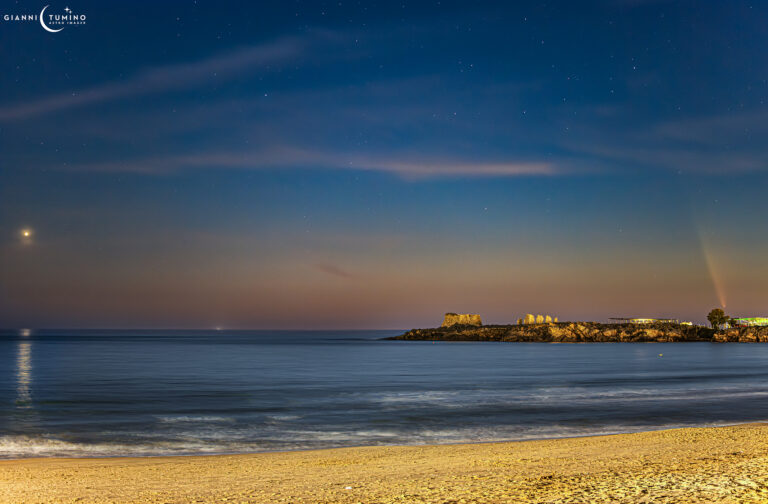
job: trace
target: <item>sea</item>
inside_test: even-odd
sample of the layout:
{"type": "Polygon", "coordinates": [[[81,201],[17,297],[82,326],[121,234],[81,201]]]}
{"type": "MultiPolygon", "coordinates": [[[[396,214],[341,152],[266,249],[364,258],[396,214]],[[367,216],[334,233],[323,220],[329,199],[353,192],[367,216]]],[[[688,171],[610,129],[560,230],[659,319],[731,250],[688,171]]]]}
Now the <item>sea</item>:
{"type": "Polygon", "coordinates": [[[696,343],[601,343],[575,344],[402,341],[384,340],[403,331],[288,331],[0,330],[0,458],[54,457],[148,456],[241,453],[371,445],[409,445],[522,440],[610,434],[693,426],[713,426],[768,420],[768,345],[696,343]]]}

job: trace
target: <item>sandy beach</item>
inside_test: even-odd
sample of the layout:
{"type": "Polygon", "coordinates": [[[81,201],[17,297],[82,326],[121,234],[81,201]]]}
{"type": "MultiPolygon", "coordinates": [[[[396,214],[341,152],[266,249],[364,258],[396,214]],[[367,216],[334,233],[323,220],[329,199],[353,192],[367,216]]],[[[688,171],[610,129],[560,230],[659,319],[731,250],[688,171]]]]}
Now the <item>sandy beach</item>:
{"type": "Polygon", "coordinates": [[[597,502],[635,503],[704,502],[768,502],[768,424],[746,424],[732,427],[679,429],[631,434],[538,441],[413,447],[369,447],[240,455],[179,457],[87,459],[29,459],[0,461],[0,501],[7,503],[100,503],[123,502],[162,503],[213,502],[409,503],[518,502],[576,503],[597,502]]]}

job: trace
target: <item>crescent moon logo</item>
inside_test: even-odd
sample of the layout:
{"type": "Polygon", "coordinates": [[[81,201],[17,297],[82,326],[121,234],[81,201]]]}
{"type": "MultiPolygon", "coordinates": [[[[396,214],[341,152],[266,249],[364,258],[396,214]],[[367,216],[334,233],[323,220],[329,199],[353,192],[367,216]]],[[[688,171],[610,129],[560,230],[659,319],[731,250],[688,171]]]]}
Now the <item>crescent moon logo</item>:
{"type": "Polygon", "coordinates": [[[63,27],[58,29],[52,29],[47,26],[44,21],[44,14],[45,10],[50,6],[46,5],[42,10],[39,18],[41,26],[47,31],[53,33],[59,32],[59,31],[63,30],[63,27]]]}

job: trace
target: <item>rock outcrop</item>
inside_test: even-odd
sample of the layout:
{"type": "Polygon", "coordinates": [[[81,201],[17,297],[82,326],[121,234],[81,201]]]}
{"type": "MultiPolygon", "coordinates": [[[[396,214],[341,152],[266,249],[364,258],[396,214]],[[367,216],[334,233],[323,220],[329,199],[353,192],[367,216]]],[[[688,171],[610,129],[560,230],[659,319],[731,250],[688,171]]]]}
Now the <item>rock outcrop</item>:
{"type": "Polygon", "coordinates": [[[480,315],[476,314],[468,314],[446,313],[444,319],[443,323],[441,327],[445,328],[457,325],[482,326],[482,321],[480,315]]]}
{"type": "Polygon", "coordinates": [[[719,342],[764,343],[768,342],[768,327],[758,327],[743,327],[727,329],[716,333],[713,338],[713,341],[719,342]]]}
{"type": "Polygon", "coordinates": [[[676,342],[699,341],[768,341],[768,328],[741,328],[718,333],[709,328],[700,326],[691,326],[669,323],[633,324],[606,324],[591,322],[569,322],[557,323],[545,324],[499,325],[476,327],[465,325],[453,325],[446,327],[427,329],[414,329],[391,339],[408,340],[481,341],[528,342],[561,342],[565,343],[600,342],[676,342]]]}

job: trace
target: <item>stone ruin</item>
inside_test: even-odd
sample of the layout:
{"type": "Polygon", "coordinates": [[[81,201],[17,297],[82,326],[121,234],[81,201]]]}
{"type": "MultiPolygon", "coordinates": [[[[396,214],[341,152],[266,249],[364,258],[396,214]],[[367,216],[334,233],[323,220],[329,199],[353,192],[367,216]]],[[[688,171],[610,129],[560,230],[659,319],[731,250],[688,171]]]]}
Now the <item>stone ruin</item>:
{"type": "MultiPolygon", "coordinates": [[[[461,314],[449,312],[445,314],[441,327],[449,327],[455,325],[463,325],[482,326],[482,321],[480,315],[476,314],[461,314]]],[[[540,315],[526,314],[524,318],[517,318],[517,325],[549,324],[558,323],[558,318],[547,315],[540,315]]]]}
{"type": "Polygon", "coordinates": [[[459,324],[462,325],[467,325],[482,326],[482,321],[480,315],[476,314],[464,314],[450,313],[450,312],[445,314],[444,320],[441,327],[447,327],[459,324]]]}
{"type": "Polygon", "coordinates": [[[518,324],[523,325],[551,323],[557,323],[559,318],[555,317],[554,318],[549,315],[540,315],[526,314],[524,319],[518,319],[518,324]]]}

